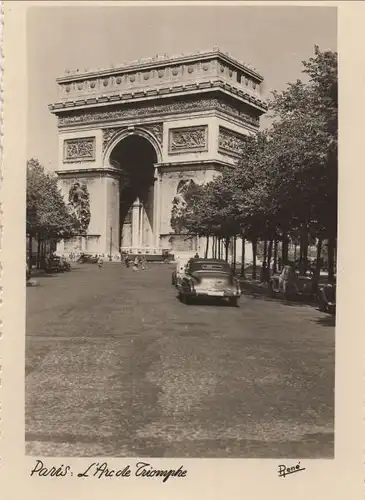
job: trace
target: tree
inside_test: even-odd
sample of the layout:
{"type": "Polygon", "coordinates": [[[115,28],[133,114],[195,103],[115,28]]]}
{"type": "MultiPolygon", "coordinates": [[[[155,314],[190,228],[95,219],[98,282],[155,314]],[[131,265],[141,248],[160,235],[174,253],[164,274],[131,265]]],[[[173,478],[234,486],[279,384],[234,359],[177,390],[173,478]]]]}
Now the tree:
{"type": "Polygon", "coordinates": [[[273,123],[269,130],[247,137],[242,150],[241,158],[236,168],[224,170],[221,176],[186,198],[186,203],[175,216],[176,220],[188,234],[212,235],[220,241],[223,237],[227,247],[229,239],[238,235],[252,242],[253,252],[253,276],[256,276],[256,257],[258,240],[264,241],[269,265],[273,254],[275,269],[279,240],[281,244],[283,262],[288,260],[289,239],[299,240],[301,250],[300,255],[306,267],[309,241],[314,240],[318,241],[317,264],[320,258],[323,239],[327,239],[329,275],[333,276],[334,258],[337,230],[337,54],[329,51],[323,53],[315,46],[315,56],[303,62],[303,71],[308,77],[308,82],[297,81],[282,92],[274,92],[270,105],[273,123]]]}
{"type": "Polygon", "coordinates": [[[295,225],[292,217],[291,226],[296,225],[305,236],[312,232],[319,238],[328,240],[329,250],[329,276],[333,278],[334,268],[334,256],[337,234],[337,194],[338,177],[337,154],[338,105],[337,74],[337,53],[329,51],[321,52],[317,46],[313,57],[303,62],[304,72],[309,78],[309,82],[305,84],[299,80],[294,84],[289,85],[287,90],[281,93],[274,92],[271,104],[271,109],[276,119],[272,132],[273,140],[277,147],[277,159],[286,166],[285,170],[290,180],[287,191],[276,190],[277,195],[281,194],[282,201],[284,196],[286,201],[283,205],[288,215],[290,210],[295,216],[295,225]]]}
{"type": "Polygon", "coordinates": [[[80,225],[76,218],[70,213],[70,209],[66,204],[57,186],[57,178],[49,173],[45,173],[44,169],[37,159],[32,159],[27,162],[27,196],[26,219],[26,232],[29,238],[29,263],[30,269],[32,262],[32,239],[37,238],[38,242],[47,239],[65,239],[71,237],[80,229],[80,225]]]}

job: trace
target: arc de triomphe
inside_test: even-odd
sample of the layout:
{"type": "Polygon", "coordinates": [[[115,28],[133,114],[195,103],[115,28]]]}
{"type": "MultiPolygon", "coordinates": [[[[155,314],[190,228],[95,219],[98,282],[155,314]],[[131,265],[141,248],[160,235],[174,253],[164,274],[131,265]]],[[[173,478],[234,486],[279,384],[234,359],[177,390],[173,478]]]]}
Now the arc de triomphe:
{"type": "Polygon", "coordinates": [[[76,249],[99,254],[118,254],[121,249],[134,252],[159,253],[164,249],[194,251],[187,240],[172,233],[170,222],[173,199],[187,182],[203,183],[212,180],[224,166],[235,166],[244,137],[258,130],[260,117],[267,109],[261,97],[263,78],[255,71],[218,50],[175,57],[158,57],[127,64],[105,70],[81,72],[77,70],[57,79],[60,98],[48,108],[58,118],[59,146],[59,167],[57,171],[60,187],[67,201],[77,181],[88,195],[91,216],[84,236],[61,244],[60,250],[65,253],[76,249]]]}

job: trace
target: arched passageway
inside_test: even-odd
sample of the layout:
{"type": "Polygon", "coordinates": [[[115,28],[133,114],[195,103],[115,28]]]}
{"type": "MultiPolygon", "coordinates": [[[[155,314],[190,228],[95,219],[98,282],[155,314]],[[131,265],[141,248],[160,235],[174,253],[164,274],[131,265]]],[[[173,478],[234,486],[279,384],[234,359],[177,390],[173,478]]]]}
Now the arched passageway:
{"type": "Polygon", "coordinates": [[[110,163],[118,165],[121,170],[120,183],[119,239],[121,248],[146,248],[155,246],[156,235],[155,206],[157,201],[154,194],[154,185],[155,181],[154,166],[157,161],[157,154],[152,144],[144,137],[137,135],[130,135],[123,139],[115,146],[110,155],[110,163]]]}

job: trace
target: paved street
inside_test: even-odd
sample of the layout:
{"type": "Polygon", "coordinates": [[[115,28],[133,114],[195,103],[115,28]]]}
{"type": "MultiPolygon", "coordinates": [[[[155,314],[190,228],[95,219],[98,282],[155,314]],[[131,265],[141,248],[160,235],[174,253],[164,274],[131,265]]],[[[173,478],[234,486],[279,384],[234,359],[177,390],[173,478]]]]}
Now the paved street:
{"type": "Polygon", "coordinates": [[[26,388],[26,437],[28,454],[52,456],[227,457],[269,458],[274,457],[333,458],[334,392],[334,329],[327,315],[307,306],[289,306],[278,301],[250,295],[242,296],[239,308],[211,304],[185,305],[176,300],[176,291],[171,285],[172,266],[152,265],[147,271],[136,273],[118,263],[107,263],[102,271],[92,265],[83,265],[64,275],[38,278],[40,286],[27,289],[26,388]]]}

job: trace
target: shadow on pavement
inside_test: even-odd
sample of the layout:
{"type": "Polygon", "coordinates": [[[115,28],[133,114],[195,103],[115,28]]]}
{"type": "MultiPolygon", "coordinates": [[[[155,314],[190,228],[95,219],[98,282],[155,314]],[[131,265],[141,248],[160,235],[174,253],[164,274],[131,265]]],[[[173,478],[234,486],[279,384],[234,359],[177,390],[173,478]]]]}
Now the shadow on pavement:
{"type": "Polygon", "coordinates": [[[242,291],[242,295],[250,296],[252,298],[264,301],[275,302],[283,304],[290,307],[298,307],[311,306],[315,307],[316,305],[315,301],[297,299],[299,300],[285,300],[279,297],[272,297],[268,294],[260,293],[250,290],[244,289],[242,291]]]}
{"type": "MultiPolygon", "coordinates": [[[[188,305],[190,306],[199,305],[207,305],[214,306],[227,307],[234,308],[239,307],[239,303],[238,302],[238,306],[234,306],[227,300],[218,299],[214,300],[214,298],[194,298],[189,301],[188,305]]],[[[180,301],[180,300],[178,296],[177,294],[175,299],[183,305],[187,305],[180,301]]]]}
{"type": "Polygon", "coordinates": [[[314,322],[322,326],[327,327],[335,327],[336,325],[336,319],[334,315],[330,315],[323,317],[312,320],[314,322]]]}

